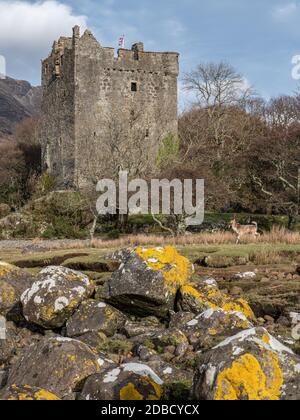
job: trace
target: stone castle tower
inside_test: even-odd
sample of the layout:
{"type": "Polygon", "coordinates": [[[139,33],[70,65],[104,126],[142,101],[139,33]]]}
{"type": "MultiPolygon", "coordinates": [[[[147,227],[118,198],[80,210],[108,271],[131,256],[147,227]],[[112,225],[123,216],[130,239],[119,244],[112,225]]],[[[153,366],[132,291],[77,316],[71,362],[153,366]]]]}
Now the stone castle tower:
{"type": "Polygon", "coordinates": [[[112,126],[117,123],[119,132],[125,133],[129,128],[134,118],[139,118],[139,140],[152,150],[151,156],[156,156],[161,140],[170,133],[176,135],[178,130],[177,103],[177,82],[179,71],[179,54],[171,53],[145,52],[142,43],[134,44],[131,50],[120,49],[116,57],[113,48],[102,47],[89,30],[80,37],[80,29],[77,25],[73,30],[73,38],[61,37],[54,45],[49,57],[42,62],[42,74],[43,96],[42,109],[43,113],[42,126],[43,162],[49,173],[56,177],[61,188],[84,187],[93,177],[98,176],[99,169],[108,156],[103,154],[104,143],[114,136],[112,126]]]}

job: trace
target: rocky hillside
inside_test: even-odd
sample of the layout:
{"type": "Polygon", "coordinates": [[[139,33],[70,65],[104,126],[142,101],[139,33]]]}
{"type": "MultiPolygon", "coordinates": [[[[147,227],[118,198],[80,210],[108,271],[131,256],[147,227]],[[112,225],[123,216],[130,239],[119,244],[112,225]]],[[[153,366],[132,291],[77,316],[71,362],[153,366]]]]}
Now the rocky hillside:
{"type": "Polygon", "coordinates": [[[24,119],[38,114],[40,110],[41,98],[41,87],[33,87],[29,82],[15,80],[11,78],[7,78],[3,80],[0,79],[0,137],[12,133],[15,126],[24,119]]]}
{"type": "MultiPolygon", "coordinates": [[[[93,280],[90,276],[63,266],[48,266],[38,273],[30,273],[0,260],[0,328],[6,339],[0,339],[0,400],[162,400],[300,400],[300,357],[273,335],[268,324],[262,325],[245,299],[221,290],[217,281],[212,278],[198,276],[192,263],[172,247],[160,248],[138,248],[121,250],[105,257],[110,271],[106,279],[93,280]]],[[[290,322],[291,329],[299,314],[294,314],[290,322]]]]}

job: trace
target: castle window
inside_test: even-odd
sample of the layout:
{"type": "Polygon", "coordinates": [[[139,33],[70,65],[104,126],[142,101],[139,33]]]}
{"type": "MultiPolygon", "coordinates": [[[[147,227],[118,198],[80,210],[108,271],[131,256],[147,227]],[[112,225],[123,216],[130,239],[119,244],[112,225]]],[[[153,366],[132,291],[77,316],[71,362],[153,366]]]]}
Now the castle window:
{"type": "Polygon", "coordinates": [[[150,133],[149,129],[146,129],[146,138],[149,138],[150,133]]]}
{"type": "Polygon", "coordinates": [[[133,92],[137,92],[138,89],[137,84],[136,82],[132,82],[131,85],[131,91],[133,92]]]}

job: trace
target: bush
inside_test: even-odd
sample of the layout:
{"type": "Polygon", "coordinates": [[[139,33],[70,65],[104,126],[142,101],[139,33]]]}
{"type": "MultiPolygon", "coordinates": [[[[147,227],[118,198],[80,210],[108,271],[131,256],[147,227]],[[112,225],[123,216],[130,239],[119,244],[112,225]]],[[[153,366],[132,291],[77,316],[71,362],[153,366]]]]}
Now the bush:
{"type": "Polygon", "coordinates": [[[119,239],[121,234],[119,230],[118,229],[115,229],[111,230],[111,231],[107,233],[107,238],[111,240],[114,240],[119,239]]]}

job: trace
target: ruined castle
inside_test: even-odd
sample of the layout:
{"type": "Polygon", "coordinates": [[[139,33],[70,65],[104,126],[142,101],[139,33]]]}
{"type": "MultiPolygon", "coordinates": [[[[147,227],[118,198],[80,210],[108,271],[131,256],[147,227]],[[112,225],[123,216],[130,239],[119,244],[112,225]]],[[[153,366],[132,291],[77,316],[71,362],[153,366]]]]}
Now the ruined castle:
{"type": "MultiPolygon", "coordinates": [[[[80,36],[80,29],[77,25],[73,30],[73,38],[62,37],[54,43],[52,52],[42,63],[42,78],[43,94],[42,145],[44,166],[57,180],[61,188],[82,187],[101,174],[101,168],[110,158],[106,142],[116,141],[116,136],[131,132],[131,136],[138,132],[138,142],[151,149],[153,160],[157,154],[160,142],[169,133],[177,135],[178,126],[177,109],[177,84],[179,69],[179,54],[171,52],[146,52],[142,43],[134,44],[131,50],[119,49],[116,56],[113,48],[102,47],[89,30],[80,36]],[[137,126],[132,121],[138,121],[137,126]]],[[[128,142],[128,147],[134,147],[134,142],[128,142]]]]}

